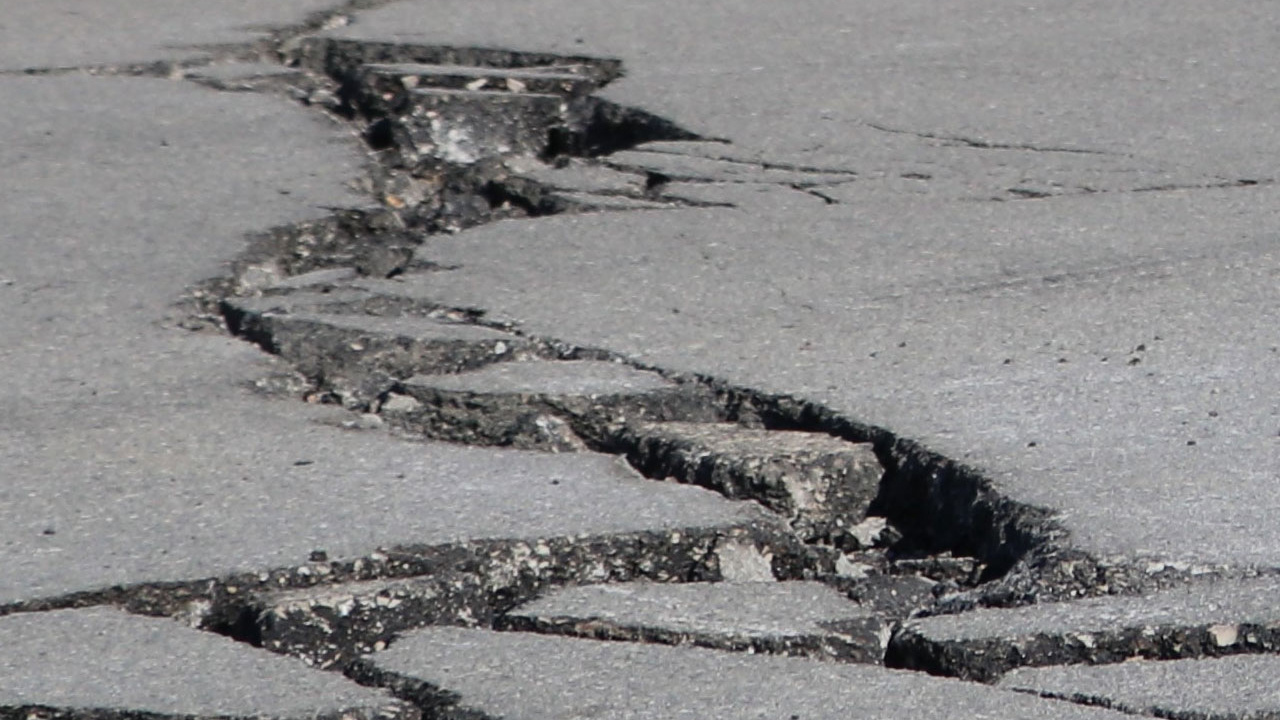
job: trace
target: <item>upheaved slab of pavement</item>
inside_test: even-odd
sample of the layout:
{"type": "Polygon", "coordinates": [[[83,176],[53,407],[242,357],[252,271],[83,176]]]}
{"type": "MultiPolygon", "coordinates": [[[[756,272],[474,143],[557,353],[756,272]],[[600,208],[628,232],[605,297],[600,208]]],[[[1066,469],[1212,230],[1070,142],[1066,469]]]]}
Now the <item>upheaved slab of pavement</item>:
{"type": "Polygon", "coordinates": [[[420,373],[454,373],[512,359],[532,359],[546,354],[546,348],[511,333],[426,315],[378,316],[360,310],[378,308],[386,296],[357,291],[323,293],[302,291],[291,294],[223,301],[222,308],[231,331],[290,361],[297,371],[348,407],[370,407],[399,380],[420,373]]]}
{"type": "Polygon", "coordinates": [[[404,409],[386,413],[395,422],[404,423],[432,437],[475,443],[570,449],[584,446],[578,435],[598,445],[615,433],[611,428],[645,420],[712,421],[718,418],[700,386],[684,387],[657,374],[610,361],[530,361],[496,364],[460,374],[414,376],[398,384],[389,403],[403,397],[404,409]],[[553,425],[567,426],[571,432],[555,431],[553,425]]]}
{"type": "Polygon", "coordinates": [[[829,587],[815,582],[749,583],[724,582],[675,584],[634,583],[582,586],[560,589],[513,609],[499,619],[502,628],[603,639],[641,641],[860,662],[880,663],[891,628],[888,622],[829,587]]]}
{"type": "Polygon", "coordinates": [[[363,661],[353,673],[364,681],[377,683],[438,712],[490,718],[517,717],[535,720],[567,717],[602,718],[616,717],[643,718],[711,717],[719,718],[798,717],[818,720],[849,717],[914,718],[935,716],[1053,718],[1113,718],[1120,714],[1005,692],[987,687],[863,665],[827,663],[805,659],[739,654],[696,648],[643,645],[461,628],[431,628],[411,633],[394,646],[363,661]]]}
{"type": "Polygon", "coordinates": [[[1117,596],[1003,609],[981,609],[956,615],[946,615],[909,621],[894,638],[890,653],[894,665],[973,679],[992,680],[1009,670],[1023,665],[1094,664],[1115,663],[1137,658],[1171,659],[1246,653],[1275,652],[1280,646],[1280,579],[1262,578],[1253,580],[1204,582],[1143,596],[1117,596]]]}
{"type": "Polygon", "coordinates": [[[1068,666],[1018,669],[1005,676],[999,683],[1000,687],[1112,708],[1128,713],[1170,718],[1192,717],[1210,720],[1240,720],[1280,716],[1280,694],[1274,681],[1280,669],[1280,657],[1251,655],[1220,658],[1162,661],[1136,661],[1104,666],[1068,666]]]}
{"type": "Polygon", "coordinates": [[[701,485],[733,498],[753,498],[787,518],[804,540],[858,546],[859,540],[849,537],[851,528],[865,519],[870,506],[879,493],[883,469],[869,443],[855,444],[821,433],[770,431],[725,423],[633,422],[622,430],[616,443],[625,450],[629,462],[647,475],[701,485]]]}

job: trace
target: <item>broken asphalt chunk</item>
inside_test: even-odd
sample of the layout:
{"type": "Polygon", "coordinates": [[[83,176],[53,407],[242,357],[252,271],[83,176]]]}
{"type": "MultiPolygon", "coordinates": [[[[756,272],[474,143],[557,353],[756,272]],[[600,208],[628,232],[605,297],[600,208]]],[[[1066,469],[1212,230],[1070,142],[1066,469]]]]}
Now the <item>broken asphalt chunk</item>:
{"type": "Polygon", "coordinates": [[[821,577],[822,581],[842,592],[849,598],[883,616],[899,622],[924,608],[934,604],[938,583],[925,577],[914,575],[896,575],[873,573],[854,578],[837,575],[821,577]]]}
{"type": "Polygon", "coordinates": [[[396,412],[386,411],[388,419],[434,438],[470,443],[564,450],[578,449],[583,445],[575,436],[595,445],[607,445],[614,429],[629,421],[642,419],[709,421],[718,419],[706,391],[699,385],[675,383],[655,373],[638,370],[623,364],[605,361],[532,361],[507,363],[455,375],[416,376],[399,384],[390,400],[403,397],[396,412]]]}
{"type": "Polygon", "coordinates": [[[1143,660],[1103,666],[1063,666],[1019,669],[1011,672],[998,683],[998,687],[1111,708],[1132,714],[1171,718],[1197,718],[1205,720],[1242,720],[1280,717],[1280,687],[1275,680],[1280,674],[1280,656],[1240,656],[1162,661],[1143,660]]]}
{"type": "Polygon", "coordinates": [[[403,630],[432,624],[489,625],[498,614],[556,584],[618,582],[642,579],[660,582],[714,580],[735,576],[746,554],[762,565],[758,572],[773,580],[773,558],[780,558],[780,575],[788,573],[787,558],[797,558],[802,549],[780,524],[713,524],[612,534],[466,542],[430,548],[405,548],[394,553],[396,561],[412,567],[415,577],[372,580],[256,594],[242,610],[256,642],[269,649],[303,658],[307,663],[319,667],[344,666],[361,654],[380,650],[403,630]]]}
{"type": "Polygon", "coordinates": [[[92,720],[130,717],[232,720],[417,720],[422,716],[416,707],[380,691],[360,686],[340,676],[306,668],[302,663],[215,635],[191,629],[169,619],[135,616],[113,608],[93,608],[18,614],[0,618],[0,718],[28,718],[56,717],[68,720],[92,720]]]}
{"type": "Polygon", "coordinates": [[[860,543],[849,533],[866,518],[868,507],[877,494],[883,470],[870,444],[858,444],[820,433],[752,429],[725,423],[636,423],[623,429],[619,441],[632,464],[650,477],[670,477],[682,482],[711,488],[731,498],[754,499],[787,518],[806,541],[830,541],[839,546],[860,547],[860,543]]]}
{"type": "Polygon", "coordinates": [[[1265,578],[1239,581],[1222,580],[1179,587],[1144,596],[1112,596],[1060,603],[1047,603],[1007,609],[980,609],[965,613],[920,619],[908,623],[891,642],[888,661],[897,666],[988,682],[1019,666],[1116,663],[1133,658],[1171,659],[1267,652],[1280,650],[1280,579],[1265,578]]]}
{"type": "Polygon", "coordinates": [[[540,155],[546,151],[553,130],[565,126],[568,109],[565,100],[559,95],[486,90],[419,89],[410,91],[407,100],[408,110],[393,121],[390,129],[405,165],[413,166],[419,163],[448,163],[456,165],[471,165],[483,159],[507,156],[515,154],[540,155]]]}
{"type": "Polygon", "coordinates": [[[673,584],[637,583],[580,586],[561,589],[513,610],[497,620],[499,628],[602,639],[650,642],[860,662],[880,663],[890,630],[888,623],[822,583],[799,581],[795,582],[732,582],[673,584]]]}
{"type": "Polygon", "coordinates": [[[541,355],[535,343],[515,335],[488,328],[425,317],[384,317],[364,315],[298,312],[293,314],[255,311],[252,304],[228,301],[227,317],[233,331],[293,363],[297,370],[324,390],[337,394],[347,405],[366,406],[395,382],[418,373],[453,373],[503,361],[541,355]]]}
{"type": "Polygon", "coordinates": [[[884,719],[934,717],[1122,718],[1120,713],[1052,701],[984,686],[861,665],[683,647],[613,642],[487,630],[437,627],[411,632],[382,652],[357,662],[351,673],[362,682],[384,686],[400,697],[411,698],[427,711],[441,717],[550,719],[557,718],[716,718],[723,720],[770,718],[817,720],[871,717],[884,719]]]}

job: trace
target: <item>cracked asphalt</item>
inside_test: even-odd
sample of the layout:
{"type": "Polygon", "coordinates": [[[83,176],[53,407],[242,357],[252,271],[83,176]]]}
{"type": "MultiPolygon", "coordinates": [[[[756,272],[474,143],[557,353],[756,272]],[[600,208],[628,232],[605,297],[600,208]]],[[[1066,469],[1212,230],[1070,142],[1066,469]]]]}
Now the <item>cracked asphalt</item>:
{"type": "Polygon", "coordinates": [[[1280,718],[1274,673],[1280,491],[1280,261],[1275,24],[1264,6],[1217,2],[814,1],[733,6],[474,0],[13,1],[0,17],[0,513],[0,719],[634,717],[1109,717],[1280,718]]]}

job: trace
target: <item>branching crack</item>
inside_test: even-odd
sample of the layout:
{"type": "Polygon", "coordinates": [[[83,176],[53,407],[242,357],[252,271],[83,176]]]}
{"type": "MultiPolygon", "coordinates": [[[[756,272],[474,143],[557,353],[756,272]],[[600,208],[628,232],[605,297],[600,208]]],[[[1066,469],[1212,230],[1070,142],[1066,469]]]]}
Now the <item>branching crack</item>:
{"type": "Polygon", "coordinates": [[[1103,150],[1076,148],[1061,146],[1045,146],[1022,143],[1003,143],[956,135],[948,135],[895,128],[879,123],[863,121],[863,125],[878,131],[895,134],[912,136],[923,139],[938,141],[948,144],[979,149],[1028,151],[1035,152],[1117,156],[1128,157],[1126,154],[1103,150]]]}
{"type": "MultiPolygon", "coordinates": [[[[846,175],[857,178],[861,175],[858,171],[842,168],[792,163],[764,160],[751,160],[720,154],[710,154],[681,151],[673,148],[659,147],[646,147],[644,152],[710,160],[729,164],[738,165],[765,170],[771,170],[828,175],[846,175]]],[[[704,138],[701,142],[714,142],[704,138]]],[[[727,140],[724,144],[730,144],[727,140]]]]}

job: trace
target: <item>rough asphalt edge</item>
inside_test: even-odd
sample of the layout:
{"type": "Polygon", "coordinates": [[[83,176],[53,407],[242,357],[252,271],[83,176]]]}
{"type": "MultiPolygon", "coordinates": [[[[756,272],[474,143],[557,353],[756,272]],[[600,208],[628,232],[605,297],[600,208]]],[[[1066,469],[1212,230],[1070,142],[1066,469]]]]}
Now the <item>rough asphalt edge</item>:
{"type": "Polygon", "coordinates": [[[662,627],[590,618],[537,617],[507,614],[498,618],[494,629],[560,635],[609,641],[656,643],[676,646],[687,645],[755,654],[771,654],[873,664],[881,664],[883,653],[880,621],[871,619],[824,622],[822,632],[760,636],[745,634],[725,634],[703,631],[675,630],[662,627]]]}

